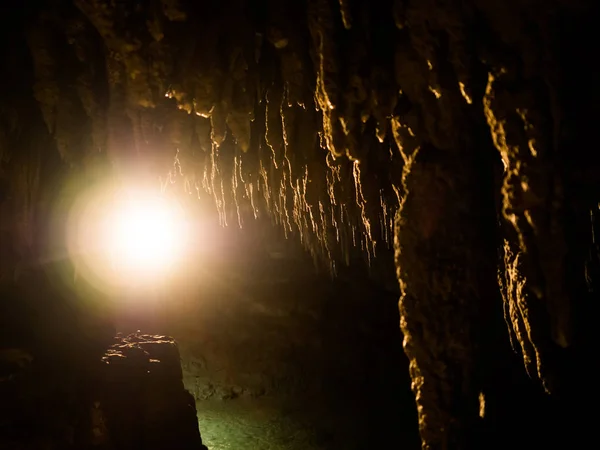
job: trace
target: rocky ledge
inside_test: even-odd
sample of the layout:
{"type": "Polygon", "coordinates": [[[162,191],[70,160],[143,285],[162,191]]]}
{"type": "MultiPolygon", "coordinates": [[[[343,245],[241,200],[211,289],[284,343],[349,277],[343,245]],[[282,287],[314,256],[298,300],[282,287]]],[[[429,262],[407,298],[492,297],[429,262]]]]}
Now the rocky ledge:
{"type": "Polygon", "coordinates": [[[26,364],[13,365],[14,372],[0,381],[0,393],[3,399],[0,411],[0,448],[19,449],[178,450],[206,450],[199,431],[194,399],[184,388],[178,347],[171,337],[137,334],[117,336],[100,357],[86,363],[85,358],[52,359],[46,354],[26,359],[26,364]]]}
{"type": "Polygon", "coordinates": [[[102,358],[104,365],[101,401],[94,403],[95,414],[93,428],[95,438],[110,442],[109,449],[124,449],[165,450],[169,449],[190,450],[204,450],[199,430],[194,398],[184,388],[178,347],[173,339],[168,337],[137,334],[132,334],[125,337],[117,337],[117,342],[110,347],[102,358]]]}

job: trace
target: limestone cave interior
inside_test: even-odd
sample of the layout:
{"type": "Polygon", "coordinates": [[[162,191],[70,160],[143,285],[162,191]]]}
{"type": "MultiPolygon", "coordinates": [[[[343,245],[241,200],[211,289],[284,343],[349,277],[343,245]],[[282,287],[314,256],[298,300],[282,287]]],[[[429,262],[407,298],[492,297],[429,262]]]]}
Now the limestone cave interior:
{"type": "Polygon", "coordinates": [[[453,450],[593,448],[597,385],[593,356],[598,336],[593,327],[600,286],[600,154],[594,144],[599,72],[594,55],[600,2],[586,0],[3,0],[0,4],[0,450],[66,450],[350,450],[395,449],[453,450]],[[118,239],[116,229],[129,231],[118,239]]]}

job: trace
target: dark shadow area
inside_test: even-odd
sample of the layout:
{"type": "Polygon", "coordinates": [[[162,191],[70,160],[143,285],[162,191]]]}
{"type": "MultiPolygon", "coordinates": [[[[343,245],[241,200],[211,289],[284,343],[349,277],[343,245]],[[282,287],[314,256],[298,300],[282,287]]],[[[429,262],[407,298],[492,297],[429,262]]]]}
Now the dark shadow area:
{"type": "Polygon", "coordinates": [[[0,450],[197,450],[364,450],[389,448],[447,450],[590,448],[595,440],[597,334],[594,325],[600,294],[600,152],[595,152],[598,66],[586,43],[595,43],[599,1],[395,0],[7,0],[0,2],[0,450]],[[168,203],[188,221],[153,235],[132,252],[122,250],[159,220],[156,215],[137,217],[125,238],[116,238],[124,215],[145,198],[129,194],[137,190],[168,203]],[[144,252],[158,241],[177,256],[144,252]],[[178,250],[171,237],[191,231],[178,250]]]}
{"type": "Polygon", "coordinates": [[[156,300],[158,316],[150,312],[147,325],[139,312],[144,302],[136,301],[121,326],[130,330],[147,327],[163,331],[176,338],[181,352],[185,386],[196,398],[200,426],[208,446],[212,443],[217,448],[242,448],[244,438],[250,448],[271,448],[362,449],[389,446],[418,449],[419,444],[413,395],[410,390],[407,362],[402,350],[402,337],[398,327],[397,293],[385,291],[370,279],[365,270],[342,269],[336,278],[315,270],[312,260],[296,244],[275,238],[277,231],[265,232],[271,239],[260,241],[260,234],[230,230],[206,261],[197,261],[193,277],[196,281],[177,294],[167,294],[156,300]]]}
{"type": "MultiPolygon", "coordinates": [[[[132,388],[106,389],[102,358],[112,354],[114,318],[120,332],[137,331],[172,335],[177,341],[181,363],[171,358],[168,366],[176,381],[151,388],[166,393],[181,381],[195,402],[200,432],[208,449],[324,449],[419,448],[414,397],[410,389],[409,371],[398,326],[397,292],[387,291],[369,277],[366,270],[343,268],[335,279],[314,269],[311,259],[296,245],[274,237],[276,232],[268,232],[269,241],[249,232],[225,230],[206,261],[198,261],[185,286],[153,297],[121,299],[111,303],[100,295],[84,305],[74,291],[59,286],[61,269],[28,272],[19,284],[1,291],[1,346],[2,350],[0,448],[35,449],[49,445],[76,449],[88,447],[108,434],[107,416],[137,415],[144,395],[135,400],[148,359],[139,360],[134,350],[129,377],[132,388]],[[127,399],[126,403],[110,405],[112,400],[127,399]]],[[[510,350],[501,315],[497,315],[496,349],[489,367],[493,368],[483,400],[482,438],[506,447],[518,441],[523,449],[550,445],[570,434],[572,442],[585,442],[586,434],[580,430],[581,420],[572,414],[571,393],[549,397],[524,375],[519,358],[510,350]]],[[[143,430],[143,422],[116,421],[118,439],[101,448],[132,449],[122,427],[143,430]]],[[[164,416],[167,406],[158,406],[164,416]]]]}

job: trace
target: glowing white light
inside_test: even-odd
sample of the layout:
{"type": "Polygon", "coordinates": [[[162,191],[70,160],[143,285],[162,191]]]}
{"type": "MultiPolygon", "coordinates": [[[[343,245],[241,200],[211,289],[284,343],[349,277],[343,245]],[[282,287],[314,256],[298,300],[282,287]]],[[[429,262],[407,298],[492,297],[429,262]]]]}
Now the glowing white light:
{"type": "Polygon", "coordinates": [[[133,289],[139,292],[164,287],[166,283],[184,275],[188,258],[192,255],[196,240],[192,240],[191,224],[188,220],[189,210],[184,211],[177,193],[164,194],[146,182],[133,187],[108,182],[100,184],[80,193],[71,206],[67,218],[66,235],[69,255],[74,265],[77,278],[82,278],[101,291],[112,293],[121,293],[133,289]]]}
{"type": "Polygon", "coordinates": [[[108,251],[114,268],[126,276],[133,275],[160,275],[174,265],[182,255],[185,247],[186,236],[185,221],[179,207],[168,199],[159,195],[141,192],[128,192],[117,201],[105,224],[106,234],[106,240],[105,244],[108,251]]]}

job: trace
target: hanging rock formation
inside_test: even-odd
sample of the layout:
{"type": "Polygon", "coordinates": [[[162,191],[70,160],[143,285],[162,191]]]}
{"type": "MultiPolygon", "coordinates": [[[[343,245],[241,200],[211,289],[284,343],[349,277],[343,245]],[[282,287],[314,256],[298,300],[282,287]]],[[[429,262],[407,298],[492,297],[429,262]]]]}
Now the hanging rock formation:
{"type": "Polygon", "coordinates": [[[401,321],[419,414],[423,449],[472,448],[479,422],[486,345],[485,330],[500,293],[513,348],[522,354],[526,370],[550,392],[567,389],[572,376],[562,371],[564,353],[583,354],[590,337],[581,325],[589,307],[583,270],[589,245],[588,211],[598,202],[600,158],[587,151],[593,130],[592,107],[598,101],[597,87],[585,87],[599,74],[583,45],[592,40],[597,3],[590,0],[513,1],[307,0],[285,2],[272,0],[144,1],[57,0],[37,2],[34,7],[4,14],[28,44],[2,47],[4,66],[0,97],[0,195],[5,240],[1,251],[32,260],[45,250],[36,233],[50,160],[76,171],[93,170],[99,159],[108,157],[118,174],[149,173],[170,187],[215,204],[223,224],[240,225],[266,213],[290,235],[300,238],[318,263],[325,262],[331,271],[362,256],[377,274],[390,263],[392,246],[401,290],[401,321]],[[36,102],[22,100],[31,91],[36,102]]]}

